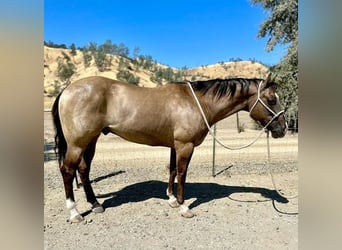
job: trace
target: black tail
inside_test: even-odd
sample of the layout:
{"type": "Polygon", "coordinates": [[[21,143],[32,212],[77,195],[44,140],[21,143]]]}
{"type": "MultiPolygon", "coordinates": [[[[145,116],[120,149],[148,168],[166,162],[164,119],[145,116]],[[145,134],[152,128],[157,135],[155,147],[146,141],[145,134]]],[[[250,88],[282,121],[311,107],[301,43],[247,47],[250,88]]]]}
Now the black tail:
{"type": "Polygon", "coordinates": [[[56,98],[55,102],[53,103],[52,110],[53,121],[55,129],[56,134],[55,137],[55,147],[54,149],[58,159],[59,165],[60,166],[65,156],[67,149],[67,144],[62,130],[61,123],[59,115],[59,100],[62,93],[62,91],[56,98]]]}

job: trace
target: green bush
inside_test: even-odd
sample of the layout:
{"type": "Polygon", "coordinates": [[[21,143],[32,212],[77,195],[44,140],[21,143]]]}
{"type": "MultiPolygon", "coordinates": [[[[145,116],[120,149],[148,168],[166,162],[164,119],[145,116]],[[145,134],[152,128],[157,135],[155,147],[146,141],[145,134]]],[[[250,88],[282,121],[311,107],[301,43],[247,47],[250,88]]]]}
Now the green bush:
{"type": "Polygon", "coordinates": [[[117,79],[121,80],[126,81],[129,83],[133,84],[138,85],[138,84],[140,80],[140,78],[139,77],[135,77],[133,74],[126,70],[119,70],[119,72],[117,74],[117,79]]]}
{"type": "Polygon", "coordinates": [[[91,63],[92,57],[91,53],[90,52],[86,50],[82,50],[83,56],[83,61],[85,68],[89,67],[91,63]]]}
{"type": "Polygon", "coordinates": [[[75,69],[76,69],[75,65],[71,62],[70,61],[64,62],[64,60],[59,60],[58,63],[57,73],[57,77],[63,82],[68,82],[73,74],[75,73],[75,69]]]}
{"type": "Polygon", "coordinates": [[[73,42],[70,46],[71,51],[70,52],[71,55],[74,56],[77,54],[76,47],[74,43],[73,42]]]}
{"type": "Polygon", "coordinates": [[[48,92],[49,96],[55,97],[60,93],[61,89],[61,83],[57,80],[55,80],[53,85],[53,89],[48,92]]]}

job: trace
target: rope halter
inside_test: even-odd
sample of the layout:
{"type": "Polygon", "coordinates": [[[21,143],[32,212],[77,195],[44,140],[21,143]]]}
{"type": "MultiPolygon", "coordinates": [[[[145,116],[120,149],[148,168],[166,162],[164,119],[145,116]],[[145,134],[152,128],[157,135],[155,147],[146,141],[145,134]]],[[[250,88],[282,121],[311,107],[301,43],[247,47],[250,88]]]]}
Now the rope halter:
{"type": "MultiPolygon", "coordinates": [[[[233,147],[226,145],[222,142],[216,137],[214,132],[211,128],[208,122],[203,110],[197,97],[189,81],[185,81],[188,86],[192,94],[201,114],[210,134],[216,142],[222,146],[223,147],[230,150],[237,150],[241,149],[246,148],[254,144],[260,137],[264,131],[262,129],[260,132],[258,136],[252,141],[247,144],[241,146],[233,147]]],[[[261,83],[258,87],[258,94],[257,99],[253,105],[249,112],[249,116],[251,113],[259,101],[260,101],[263,106],[273,114],[273,118],[262,128],[266,129],[271,122],[272,122],[283,113],[284,113],[284,110],[280,111],[281,112],[276,113],[271,109],[261,100],[260,95],[260,87],[262,83],[261,81],[261,83]]]]}
{"type": "MultiPolygon", "coordinates": [[[[262,127],[265,129],[276,119],[282,114],[286,111],[284,110],[282,110],[277,113],[276,113],[267,105],[264,102],[260,97],[261,86],[263,83],[263,79],[257,86],[257,98],[256,100],[249,111],[250,118],[253,110],[256,106],[259,101],[273,116],[271,120],[264,126],[262,127]]],[[[287,123],[286,126],[287,128],[287,123]]]]}

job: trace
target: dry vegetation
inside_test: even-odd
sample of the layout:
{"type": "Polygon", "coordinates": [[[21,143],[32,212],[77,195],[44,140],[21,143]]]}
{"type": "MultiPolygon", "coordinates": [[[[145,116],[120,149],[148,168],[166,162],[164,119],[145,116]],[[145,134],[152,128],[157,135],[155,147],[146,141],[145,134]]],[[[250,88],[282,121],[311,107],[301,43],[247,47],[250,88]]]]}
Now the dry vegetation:
{"type": "MultiPolygon", "coordinates": [[[[89,76],[99,75],[113,79],[117,79],[117,74],[119,71],[120,56],[113,56],[112,63],[108,70],[101,72],[96,66],[94,59],[91,60],[89,68],[84,66],[83,52],[76,50],[76,55],[72,55],[70,49],[52,48],[44,46],[44,108],[50,108],[51,104],[54,99],[53,94],[56,90],[56,83],[60,82],[57,73],[59,60],[64,60],[65,55],[69,57],[71,62],[75,67],[75,72],[70,79],[71,82],[75,80],[89,76]]],[[[179,69],[171,68],[175,72],[182,70],[184,73],[184,80],[203,80],[217,78],[240,77],[251,78],[255,77],[260,78],[265,77],[268,71],[268,68],[258,62],[250,61],[234,61],[232,62],[223,62],[212,65],[202,66],[196,68],[184,69],[179,69]]],[[[140,68],[137,70],[135,66],[129,61],[125,69],[140,79],[138,86],[149,87],[154,87],[158,84],[150,80],[154,73],[152,69],[146,69],[140,68]]],[[[166,69],[168,66],[156,64],[156,67],[166,69]]],[[[62,83],[58,88],[64,87],[66,83],[62,83]]],[[[163,84],[167,83],[163,80],[163,84]]]]}

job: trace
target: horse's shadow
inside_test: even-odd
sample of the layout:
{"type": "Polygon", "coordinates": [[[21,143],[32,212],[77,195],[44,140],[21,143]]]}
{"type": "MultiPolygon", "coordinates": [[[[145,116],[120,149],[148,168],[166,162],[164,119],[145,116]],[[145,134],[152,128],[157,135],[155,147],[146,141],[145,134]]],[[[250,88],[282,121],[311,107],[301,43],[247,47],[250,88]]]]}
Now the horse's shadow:
{"type": "MultiPolygon", "coordinates": [[[[232,186],[221,185],[216,183],[186,183],[185,186],[186,190],[185,199],[196,198],[194,202],[189,205],[189,208],[193,208],[201,204],[209,202],[216,199],[226,198],[236,193],[252,193],[259,194],[268,200],[276,201],[282,203],[288,203],[287,199],[280,196],[275,191],[266,188],[254,187],[232,186]]],[[[116,207],[129,202],[139,202],[147,200],[151,198],[167,199],[166,193],[167,183],[160,181],[153,180],[151,181],[146,181],[130,185],[116,192],[98,195],[97,198],[108,198],[103,203],[104,208],[116,207]]]]}

